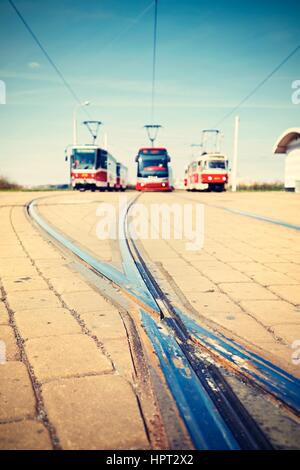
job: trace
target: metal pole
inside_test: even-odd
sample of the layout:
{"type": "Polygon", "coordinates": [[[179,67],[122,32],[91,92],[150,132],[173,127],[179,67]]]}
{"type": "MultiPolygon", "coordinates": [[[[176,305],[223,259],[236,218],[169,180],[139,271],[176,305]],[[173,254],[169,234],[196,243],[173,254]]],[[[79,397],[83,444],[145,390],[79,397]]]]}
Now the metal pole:
{"type": "Polygon", "coordinates": [[[232,167],[231,180],[232,192],[236,192],[237,184],[237,171],[238,151],[238,147],[239,127],[240,120],[239,116],[236,116],[235,119],[234,141],[234,147],[233,156],[232,167]]]}

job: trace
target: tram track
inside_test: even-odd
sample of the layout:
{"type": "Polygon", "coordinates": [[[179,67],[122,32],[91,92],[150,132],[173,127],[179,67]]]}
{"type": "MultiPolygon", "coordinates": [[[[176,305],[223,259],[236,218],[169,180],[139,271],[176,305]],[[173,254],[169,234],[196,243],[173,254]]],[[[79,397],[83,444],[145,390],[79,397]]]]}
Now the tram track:
{"type": "MultiPolygon", "coordinates": [[[[229,363],[236,359],[235,367],[243,366],[237,359],[243,352],[236,344],[236,350],[232,351],[233,346],[220,336],[216,336],[202,328],[175,308],[160,287],[138,249],[133,237],[128,228],[130,209],[136,200],[136,197],[126,208],[120,221],[121,234],[120,241],[120,249],[123,260],[124,274],[90,256],[44,221],[37,212],[34,201],[28,205],[27,209],[31,218],[53,238],[90,266],[97,272],[111,281],[139,305],[143,326],[153,345],[171,392],[196,448],[203,449],[269,449],[273,447],[264,434],[228,384],[216,362],[221,358],[229,363]],[[227,347],[221,355],[226,342],[227,347]]],[[[285,387],[293,385],[293,381],[285,382],[288,377],[281,371],[282,387],[268,388],[268,380],[275,381],[271,374],[265,376],[266,370],[259,369],[260,359],[248,354],[244,359],[244,366],[238,371],[250,380],[258,381],[262,388],[296,412],[298,404],[293,397],[289,400],[289,390],[285,387]],[[248,367],[251,361],[257,362],[254,367],[248,367]]],[[[274,373],[274,366],[265,362],[261,365],[271,367],[274,373]]]]}
{"type": "Polygon", "coordinates": [[[201,199],[197,200],[192,198],[187,195],[182,195],[181,193],[180,197],[187,200],[194,202],[199,202],[209,207],[216,209],[222,210],[229,213],[237,215],[256,220],[270,224],[293,230],[300,231],[300,225],[295,224],[287,222],[281,219],[277,219],[263,215],[248,211],[236,208],[232,208],[228,207],[218,204],[209,203],[201,199]]]}

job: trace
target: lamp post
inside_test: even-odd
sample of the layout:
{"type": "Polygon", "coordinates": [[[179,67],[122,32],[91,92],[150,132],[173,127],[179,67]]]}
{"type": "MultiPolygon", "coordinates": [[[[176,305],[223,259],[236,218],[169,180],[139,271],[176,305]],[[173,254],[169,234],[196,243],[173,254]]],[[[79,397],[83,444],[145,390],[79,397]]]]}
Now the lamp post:
{"type": "Polygon", "coordinates": [[[83,102],[83,103],[76,105],[73,111],[73,144],[74,146],[77,145],[77,112],[80,107],[82,107],[90,105],[90,102],[88,101],[83,102]]]}

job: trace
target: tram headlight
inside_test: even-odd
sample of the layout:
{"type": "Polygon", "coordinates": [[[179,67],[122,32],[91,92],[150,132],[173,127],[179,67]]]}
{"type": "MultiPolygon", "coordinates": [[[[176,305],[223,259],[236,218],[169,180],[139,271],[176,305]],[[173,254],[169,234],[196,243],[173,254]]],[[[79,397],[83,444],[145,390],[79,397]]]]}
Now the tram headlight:
{"type": "Polygon", "coordinates": [[[208,176],[208,180],[211,181],[212,180],[212,176],[208,176]]]}
{"type": "Polygon", "coordinates": [[[167,185],[164,183],[162,183],[162,187],[165,187],[167,185]]]}
{"type": "Polygon", "coordinates": [[[224,175],[222,179],[224,180],[222,181],[226,181],[226,177],[224,175]]]}

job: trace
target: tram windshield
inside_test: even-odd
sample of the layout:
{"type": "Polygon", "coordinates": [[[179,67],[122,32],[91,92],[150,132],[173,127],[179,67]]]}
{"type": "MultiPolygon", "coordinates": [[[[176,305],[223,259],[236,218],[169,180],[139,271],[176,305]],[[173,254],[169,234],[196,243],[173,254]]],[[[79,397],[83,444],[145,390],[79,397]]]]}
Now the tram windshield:
{"type": "Polygon", "coordinates": [[[169,158],[166,149],[162,148],[144,148],[140,149],[137,160],[138,162],[138,177],[146,177],[150,176],[163,177],[168,177],[168,164],[169,158]]]}
{"type": "Polygon", "coordinates": [[[91,149],[74,149],[73,151],[72,164],[73,169],[91,169],[95,167],[95,150],[91,149]]]}
{"type": "Polygon", "coordinates": [[[146,177],[151,176],[164,177],[168,177],[168,159],[166,155],[158,156],[146,155],[148,156],[142,155],[144,156],[139,156],[138,161],[138,177],[146,177]]]}
{"type": "Polygon", "coordinates": [[[208,161],[207,163],[207,167],[211,169],[226,169],[226,163],[225,161],[221,161],[215,160],[217,161],[208,161]]]}

